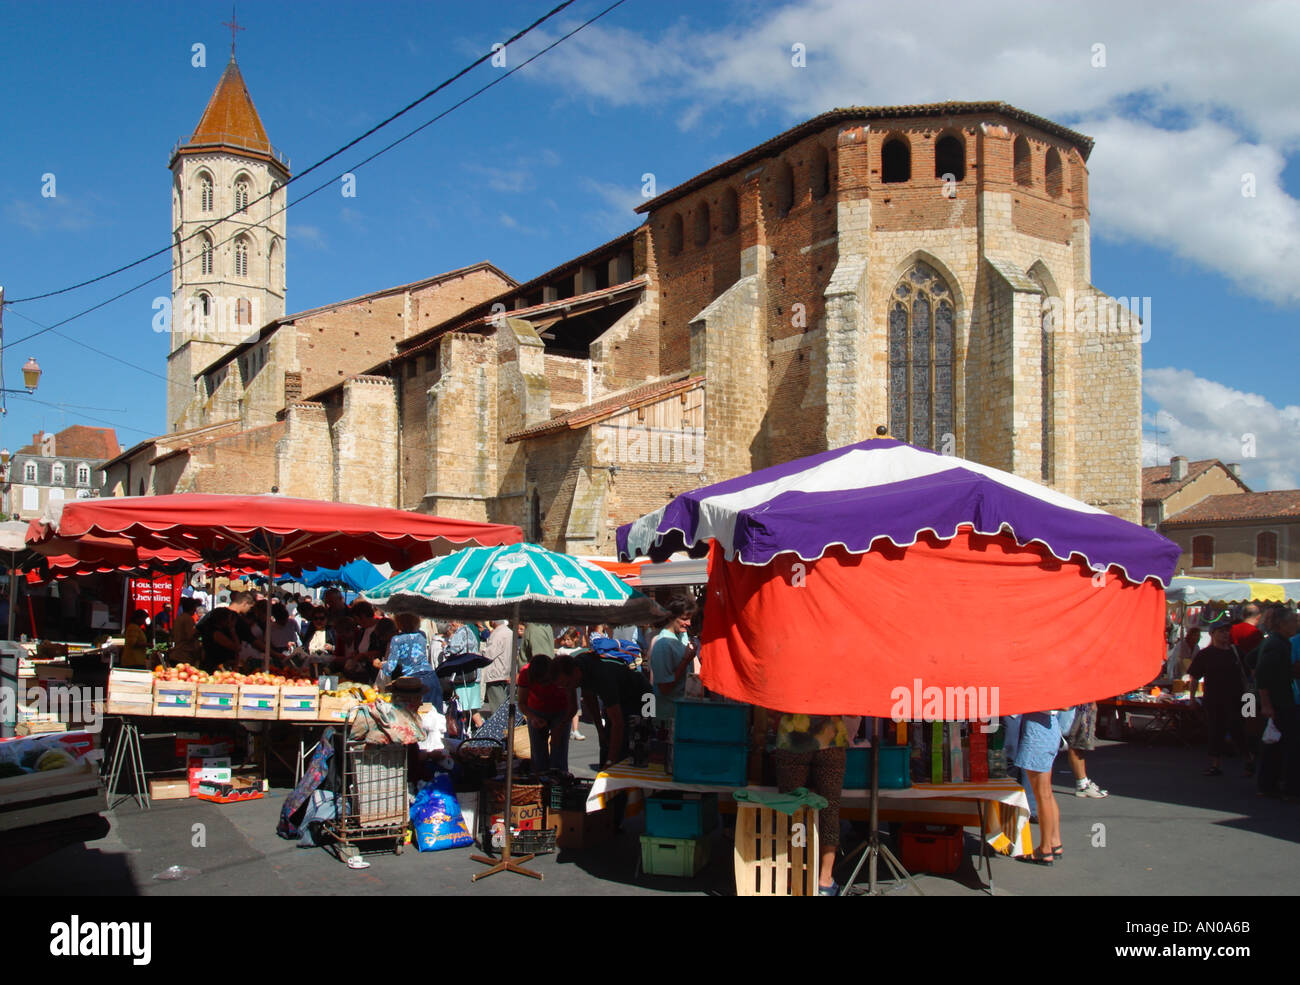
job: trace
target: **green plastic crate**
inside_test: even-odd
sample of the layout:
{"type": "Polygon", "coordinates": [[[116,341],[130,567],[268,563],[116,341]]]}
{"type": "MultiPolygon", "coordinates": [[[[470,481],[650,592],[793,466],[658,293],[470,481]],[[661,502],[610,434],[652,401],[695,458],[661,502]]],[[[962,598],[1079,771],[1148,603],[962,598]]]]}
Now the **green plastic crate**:
{"type": "Polygon", "coordinates": [[[710,839],[707,835],[695,838],[666,838],[643,835],[641,839],[642,867],[646,874],[651,875],[691,878],[695,876],[707,865],[710,855],[710,839]]]}

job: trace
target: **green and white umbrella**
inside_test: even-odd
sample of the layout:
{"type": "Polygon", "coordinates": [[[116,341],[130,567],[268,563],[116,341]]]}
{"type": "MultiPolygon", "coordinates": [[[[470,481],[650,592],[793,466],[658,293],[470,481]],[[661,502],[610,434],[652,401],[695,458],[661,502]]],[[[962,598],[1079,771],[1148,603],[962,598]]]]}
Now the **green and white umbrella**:
{"type": "Polygon", "coordinates": [[[395,576],[363,593],[363,597],[388,611],[413,611],[426,617],[477,619],[510,618],[533,622],[590,624],[595,623],[640,624],[659,620],[665,614],[654,601],[598,565],[531,544],[522,543],[496,547],[475,547],[425,562],[395,576]]]}

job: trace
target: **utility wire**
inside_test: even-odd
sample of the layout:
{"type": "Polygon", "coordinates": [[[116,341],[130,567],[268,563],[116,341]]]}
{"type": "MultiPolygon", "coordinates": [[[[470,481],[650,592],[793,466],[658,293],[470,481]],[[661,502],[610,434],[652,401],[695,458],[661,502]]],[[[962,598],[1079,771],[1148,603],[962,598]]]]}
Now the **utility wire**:
{"type": "MultiPolygon", "coordinates": [[[[288,202],[278,210],[272,213],[263,221],[246,228],[240,228],[225,239],[215,244],[213,248],[226,244],[251,228],[261,227],[273,217],[288,209],[289,205],[297,205],[335,183],[345,174],[358,170],[393,148],[399,145],[511,76],[623,4],[627,0],[617,0],[609,6],[571,31],[556,40],[513,68],[481,87],[435,116],[349,168],[322,183],[292,202],[288,202]]],[[[25,342],[58,328],[108,305],[171,273],[177,268],[173,263],[169,268],[105,300],[38,331],[13,342],[5,343],[2,348],[7,349],[25,342]]],[[[172,249],[168,246],[168,250],[160,251],[150,255],[155,257],[172,249]]],[[[196,258],[192,258],[189,262],[194,263],[196,258]]],[[[33,300],[36,298],[18,299],[33,300]]]]}
{"type": "MultiPolygon", "coordinates": [[[[281,188],[285,187],[302,178],[369,137],[455,82],[472,70],[493,57],[498,49],[493,49],[401,109],[298,174],[290,177],[281,188]]],[[[135,267],[170,251],[174,245],[169,243],[167,247],[100,275],[60,289],[26,297],[9,300],[5,304],[17,304],[60,295],[100,281],[135,267]]],[[[524,29],[518,32],[503,44],[506,47],[523,37],[540,25],[572,4],[575,0],[565,0],[556,7],[524,29]]],[[[278,188],[267,192],[247,205],[246,209],[274,195],[278,188]]],[[[242,211],[237,208],[234,212],[213,221],[213,225],[232,219],[242,211]]],[[[199,230],[179,242],[185,242],[204,232],[199,230]]]]}

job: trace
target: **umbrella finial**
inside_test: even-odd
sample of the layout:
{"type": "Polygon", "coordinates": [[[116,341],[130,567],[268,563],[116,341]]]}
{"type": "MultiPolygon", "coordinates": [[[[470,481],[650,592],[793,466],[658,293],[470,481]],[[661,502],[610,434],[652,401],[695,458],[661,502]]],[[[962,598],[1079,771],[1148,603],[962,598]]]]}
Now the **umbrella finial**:
{"type": "Polygon", "coordinates": [[[884,425],[880,425],[876,427],[875,432],[878,437],[888,437],[888,427],[884,425]]]}

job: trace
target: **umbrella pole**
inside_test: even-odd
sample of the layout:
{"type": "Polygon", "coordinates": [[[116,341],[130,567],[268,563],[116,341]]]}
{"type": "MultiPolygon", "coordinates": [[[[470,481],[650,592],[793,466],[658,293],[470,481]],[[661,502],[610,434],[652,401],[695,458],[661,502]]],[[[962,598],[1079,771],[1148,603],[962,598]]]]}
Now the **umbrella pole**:
{"type": "Polygon", "coordinates": [[[16,614],[18,587],[19,582],[14,568],[11,564],[10,573],[10,587],[7,632],[7,639],[11,641],[14,639],[15,622],[16,614]]]}
{"type": "Polygon", "coordinates": [[[535,857],[531,854],[512,860],[512,838],[510,821],[512,802],[515,718],[516,714],[516,677],[514,668],[517,663],[521,644],[518,632],[519,616],[519,604],[515,603],[512,623],[513,651],[508,687],[508,722],[506,752],[506,782],[504,812],[505,842],[502,855],[499,861],[480,855],[471,856],[473,860],[488,864],[492,867],[471,877],[473,882],[502,871],[509,871],[541,880],[543,875],[522,865],[535,857]]]}
{"type": "MultiPolygon", "coordinates": [[[[895,880],[906,879],[918,895],[925,895],[888,846],[881,842],[879,835],[879,755],[881,741],[879,719],[872,717],[872,747],[871,751],[872,771],[870,792],[869,839],[849,879],[841,889],[840,895],[847,896],[855,883],[864,863],[868,863],[868,895],[882,895],[877,882],[877,870],[878,862],[882,856],[886,866],[890,869],[895,880]]],[[[813,863],[820,867],[820,857],[813,863]]],[[[980,835],[984,836],[982,829],[980,835]]]]}
{"type": "Polygon", "coordinates": [[[276,568],[276,557],[273,551],[270,556],[270,572],[267,590],[264,637],[264,670],[269,672],[270,660],[270,636],[272,603],[271,598],[271,590],[275,580],[276,568]]]}

